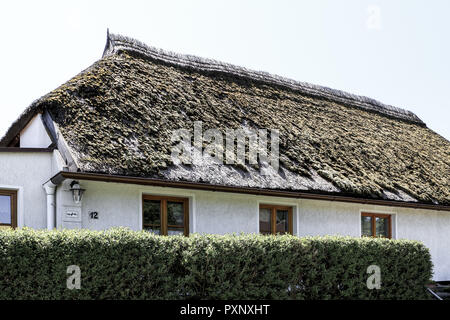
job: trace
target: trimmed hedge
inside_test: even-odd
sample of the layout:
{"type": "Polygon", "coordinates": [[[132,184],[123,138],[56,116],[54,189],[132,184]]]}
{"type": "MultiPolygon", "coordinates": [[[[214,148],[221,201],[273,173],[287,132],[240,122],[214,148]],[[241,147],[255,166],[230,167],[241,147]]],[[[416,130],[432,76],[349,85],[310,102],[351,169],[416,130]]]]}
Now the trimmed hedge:
{"type": "Polygon", "coordinates": [[[42,231],[27,229],[0,232],[0,299],[415,299],[428,298],[424,288],[432,274],[432,265],[428,248],[416,241],[341,237],[315,237],[299,238],[292,236],[229,235],[225,236],[207,235],[161,237],[143,231],[135,232],[120,228],[101,232],[84,230],[42,231]],[[67,269],[72,264],[81,268],[81,289],[66,289],[67,269]],[[368,265],[378,265],[381,270],[381,288],[369,290],[366,283],[369,276],[366,272],[368,265]]]}

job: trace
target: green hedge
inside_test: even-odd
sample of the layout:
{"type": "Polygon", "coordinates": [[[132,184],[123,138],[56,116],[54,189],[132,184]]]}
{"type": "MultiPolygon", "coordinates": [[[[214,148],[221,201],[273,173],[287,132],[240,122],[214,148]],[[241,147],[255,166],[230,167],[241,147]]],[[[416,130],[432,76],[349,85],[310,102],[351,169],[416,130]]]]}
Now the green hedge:
{"type": "Polygon", "coordinates": [[[113,229],[101,232],[84,230],[74,231],[39,231],[24,229],[0,232],[0,299],[414,299],[427,297],[424,286],[432,276],[432,266],[428,249],[415,241],[340,237],[317,237],[299,238],[291,236],[269,236],[249,235],[170,237],[155,236],[146,232],[135,232],[124,229],[113,229]],[[81,289],[66,289],[67,269],[69,265],[78,265],[81,270],[81,289]],[[381,289],[368,290],[366,283],[370,275],[366,273],[367,267],[373,264],[381,268],[381,289]]]}

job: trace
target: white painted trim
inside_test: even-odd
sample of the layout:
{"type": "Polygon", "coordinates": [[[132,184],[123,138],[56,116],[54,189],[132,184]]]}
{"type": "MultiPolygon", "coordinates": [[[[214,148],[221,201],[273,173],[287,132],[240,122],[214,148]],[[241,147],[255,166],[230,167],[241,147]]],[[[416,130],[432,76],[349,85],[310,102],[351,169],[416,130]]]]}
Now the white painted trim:
{"type": "Polygon", "coordinates": [[[300,208],[302,208],[302,200],[300,199],[298,200],[297,217],[297,236],[300,237],[301,224],[300,219],[301,215],[300,212],[300,208]]]}
{"type": "Polygon", "coordinates": [[[24,189],[22,186],[8,185],[0,185],[0,189],[4,189],[15,190],[17,193],[17,227],[20,228],[24,227],[25,225],[24,205],[23,201],[24,197],[23,192],[24,194],[24,189]]]}
{"type": "Polygon", "coordinates": [[[142,190],[138,190],[137,195],[137,200],[139,204],[139,214],[138,221],[139,225],[138,226],[138,230],[143,230],[143,205],[142,207],[143,199],[142,201],[144,193],[142,190]]]}
{"type": "Polygon", "coordinates": [[[195,193],[190,192],[183,189],[177,189],[161,187],[152,187],[147,189],[142,188],[138,190],[139,200],[139,230],[142,230],[143,220],[143,216],[142,199],[143,195],[166,196],[173,196],[178,197],[189,198],[189,234],[196,233],[197,229],[196,216],[196,198],[195,193]]]}
{"type": "Polygon", "coordinates": [[[24,192],[25,192],[23,187],[18,187],[17,192],[17,218],[18,219],[17,224],[18,228],[21,228],[26,226],[25,216],[24,205],[24,192]]]}
{"type": "Polygon", "coordinates": [[[391,208],[388,209],[390,210],[381,210],[365,209],[360,208],[360,213],[364,212],[378,214],[396,214],[397,212],[391,208]]]}
{"type": "Polygon", "coordinates": [[[358,220],[357,219],[358,223],[357,221],[358,229],[359,230],[358,233],[360,238],[362,238],[362,233],[361,222],[362,210],[359,210],[359,214],[357,218],[358,220]]]}
{"type": "Polygon", "coordinates": [[[262,201],[258,200],[256,202],[257,206],[256,204],[256,234],[260,234],[259,216],[260,212],[259,214],[260,209],[259,211],[260,203],[262,201]]]}
{"type": "Polygon", "coordinates": [[[391,213],[391,218],[393,226],[392,235],[392,239],[398,239],[397,226],[398,225],[397,220],[398,214],[396,213],[392,214],[391,213]]]}

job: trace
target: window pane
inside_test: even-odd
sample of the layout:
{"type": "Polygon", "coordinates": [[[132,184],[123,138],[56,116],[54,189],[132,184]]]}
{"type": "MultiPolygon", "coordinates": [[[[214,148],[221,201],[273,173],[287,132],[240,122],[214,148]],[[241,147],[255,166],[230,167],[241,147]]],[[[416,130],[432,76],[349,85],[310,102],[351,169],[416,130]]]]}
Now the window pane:
{"type": "Polygon", "coordinates": [[[183,235],[184,233],[184,228],[170,228],[169,226],[168,231],[168,235],[183,235]]]}
{"type": "Polygon", "coordinates": [[[179,226],[183,227],[184,225],[184,204],[181,202],[174,202],[168,201],[167,204],[167,210],[168,226],[179,226]]]}
{"type": "Polygon", "coordinates": [[[361,216],[361,228],[362,236],[372,236],[372,217],[368,216],[361,216]]]}
{"type": "Polygon", "coordinates": [[[388,218],[384,218],[376,217],[376,236],[379,237],[383,237],[388,238],[389,236],[389,223],[388,218]]]}
{"type": "Polygon", "coordinates": [[[148,231],[157,235],[161,234],[160,233],[160,226],[144,226],[144,230],[148,231]]]}
{"type": "Polygon", "coordinates": [[[288,224],[288,210],[277,210],[276,213],[276,233],[284,234],[289,232],[288,224]]]}
{"type": "Polygon", "coordinates": [[[143,215],[144,229],[156,234],[160,234],[160,227],[161,223],[160,219],[161,213],[161,201],[157,200],[144,200],[143,207],[143,215]]]}
{"type": "Polygon", "coordinates": [[[11,197],[6,195],[0,195],[0,223],[5,224],[10,224],[12,223],[11,218],[11,197]]]}
{"type": "Polygon", "coordinates": [[[161,201],[157,200],[144,200],[144,209],[143,207],[144,215],[144,224],[155,224],[160,225],[161,201]]]}
{"type": "Polygon", "coordinates": [[[260,208],[260,213],[259,217],[260,223],[260,233],[263,234],[270,234],[271,232],[271,210],[268,208],[260,208]]]}

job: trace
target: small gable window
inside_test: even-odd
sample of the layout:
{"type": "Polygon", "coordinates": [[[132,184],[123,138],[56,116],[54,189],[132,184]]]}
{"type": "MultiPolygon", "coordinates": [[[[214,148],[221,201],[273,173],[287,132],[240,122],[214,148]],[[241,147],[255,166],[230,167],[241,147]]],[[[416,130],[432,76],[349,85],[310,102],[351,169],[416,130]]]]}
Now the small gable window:
{"type": "Polygon", "coordinates": [[[0,229],[17,228],[17,191],[9,190],[4,190],[0,189],[0,229]]]}
{"type": "Polygon", "coordinates": [[[368,237],[373,237],[392,238],[392,230],[391,215],[383,214],[365,213],[361,213],[361,235],[368,237]]]}
{"type": "Polygon", "coordinates": [[[189,234],[189,202],[187,198],[166,197],[145,195],[143,197],[143,229],[156,234],[163,235],[179,235],[177,234],[188,236],[189,234]]]}
{"type": "Polygon", "coordinates": [[[261,204],[259,210],[259,230],[261,234],[292,234],[293,224],[292,207],[273,205],[265,204],[261,204]]]}

